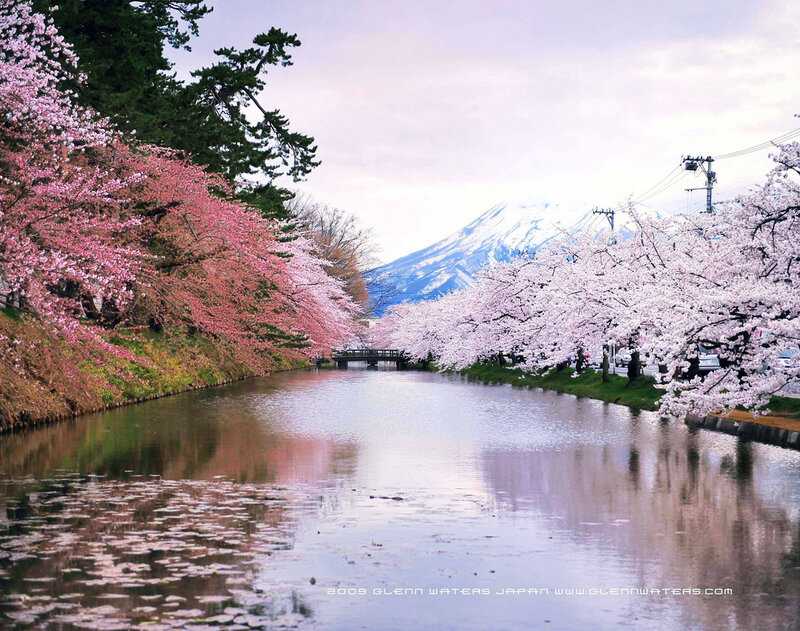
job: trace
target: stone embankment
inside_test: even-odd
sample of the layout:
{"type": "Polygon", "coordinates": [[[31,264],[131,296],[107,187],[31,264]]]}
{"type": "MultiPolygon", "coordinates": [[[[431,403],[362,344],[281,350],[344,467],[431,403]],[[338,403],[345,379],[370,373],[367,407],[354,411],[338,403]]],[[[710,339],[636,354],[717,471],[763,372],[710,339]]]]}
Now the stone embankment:
{"type": "Polygon", "coordinates": [[[686,424],[692,427],[701,428],[725,433],[747,439],[793,449],[800,450],[800,419],[796,419],[777,416],[768,416],[754,417],[744,412],[733,412],[723,417],[711,415],[704,417],[687,417],[686,424]]]}

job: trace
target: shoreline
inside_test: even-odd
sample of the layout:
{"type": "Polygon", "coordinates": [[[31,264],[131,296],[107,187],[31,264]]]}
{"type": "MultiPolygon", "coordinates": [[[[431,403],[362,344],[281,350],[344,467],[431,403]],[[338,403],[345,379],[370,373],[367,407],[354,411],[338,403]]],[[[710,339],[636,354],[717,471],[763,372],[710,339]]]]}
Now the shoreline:
{"type": "MultiPolygon", "coordinates": [[[[20,433],[30,430],[34,430],[54,424],[75,420],[84,416],[105,412],[124,407],[136,405],[150,401],[196,391],[214,388],[254,378],[258,375],[246,375],[211,383],[193,384],[183,388],[144,396],[136,399],[127,399],[96,407],[73,412],[53,415],[49,414],[27,420],[18,420],[14,422],[0,425],[0,438],[5,435],[20,433]]],[[[279,370],[272,372],[283,372],[279,370]]]]}
{"type": "Polygon", "coordinates": [[[297,370],[308,370],[309,366],[294,366],[290,367],[274,369],[268,373],[262,374],[251,374],[222,380],[215,383],[207,383],[193,384],[183,388],[144,396],[136,399],[128,399],[97,407],[60,415],[44,415],[33,420],[12,424],[0,425],[0,439],[5,435],[20,433],[30,430],[34,430],[58,423],[66,422],[78,419],[84,416],[101,413],[120,408],[132,406],[160,399],[203,390],[211,389],[258,378],[270,377],[275,374],[297,370]]]}
{"type": "MultiPolygon", "coordinates": [[[[78,419],[84,416],[113,410],[186,393],[219,387],[261,377],[268,377],[274,374],[296,370],[337,370],[336,365],[331,363],[316,367],[312,364],[299,364],[276,368],[265,374],[245,374],[212,382],[203,382],[195,384],[188,384],[182,387],[138,397],[116,400],[110,403],[98,405],[60,413],[48,413],[34,417],[15,418],[8,422],[0,422],[0,438],[5,435],[20,433],[30,430],[34,430],[54,424],[78,419]]],[[[420,368],[411,368],[418,371],[420,368]]]]}
{"type": "MultiPolygon", "coordinates": [[[[506,367],[483,365],[476,365],[460,371],[452,371],[471,380],[487,385],[496,385],[500,384],[531,389],[535,388],[622,405],[634,410],[656,411],[655,399],[652,404],[641,396],[650,388],[652,394],[658,392],[651,380],[644,379],[628,392],[628,396],[618,394],[621,381],[627,385],[627,380],[617,375],[610,375],[612,381],[605,392],[593,382],[598,381],[584,376],[592,374],[588,372],[574,379],[569,369],[555,375],[537,376],[506,367]]],[[[789,449],[800,450],[800,418],[772,415],[754,416],[746,412],[736,410],[725,415],[689,416],[683,421],[689,428],[713,431],[789,449]]],[[[140,404],[145,402],[196,391],[214,388],[255,378],[293,370],[336,368],[335,365],[322,367],[306,366],[293,366],[276,369],[265,375],[248,374],[224,379],[211,383],[188,384],[183,387],[62,414],[47,414],[35,418],[17,419],[11,423],[0,424],[0,437],[42,428],[53,424],[77,419],[84,416],[140,404]]],[[[598,379],[600,374],[593,373],[598,379]]]]}
{"type": "Polygon", "coordinates": [[[483,383],[492,384],[503,383],[518,387],[539,388],[624,405],[634,409],[650,411],[656,411],[661,393],[655,386],[652,379],[644,377],[629,386],[627,379],[618,375],[609,375],[608,383],[603,383],[600,373],[588,370],[577,377],[572,377],[573,371],[567,367],[561,371],[538,375],[524,372],[516,368],[486,364],[474,365],[460,371],[453,371],[483,383]]]}
{"type": "Polygon", "coordinates": [[[106,344],[123,349],[119,354],[84,343],[69,344],[32,318],[16,316],[0,309],[0,339],[13,340],[14,354],[0,362],[0,435],[33,429],[95,413],[197,390],[225,385],[256,376],[305,367],[308,361],[277,355],[265,358],[263,370],[256,371],[235,357],[225,345],[212,338],[176,329],[155,332],[142,327],[130,328],[120,327],[107,335],[106,344]]]}
{"type": "Polygon", "coordinates": [[[692,428],[713,431],[790,449],[800,450],[800,419],[796,419],[766,415],[758,418],[746,413],[735,411],[725,416],[711,415],[704,417],[689,416],[684,420],[685,424],[692,428]]]}
{"type": "MultiPolygon", "coordinates": [[[[542,376],[528,374],[516,369],[498,366],[477,365],[456,372],[470,379],[489,385],[506,384],[516,387],[536,388],[623,405],[635,410],[656,411],[659,392],[652,381],[644,377],[626,393],[620,394],[620,387],[628,388],[627,379],[616,375],[610,375],[611,381],[603,385],[599,373],[585,374],[573,379],[571,369],[542,376]],[[641,401],[648,405],[636,405],[634,401],[641,401]]],[[[744,411],[735,410],[725,415],[689,416],[683,421],[688,427],[724,433],[745,439],[800,451],[800,418],[772,414],[756,416],[744,411]]]]}

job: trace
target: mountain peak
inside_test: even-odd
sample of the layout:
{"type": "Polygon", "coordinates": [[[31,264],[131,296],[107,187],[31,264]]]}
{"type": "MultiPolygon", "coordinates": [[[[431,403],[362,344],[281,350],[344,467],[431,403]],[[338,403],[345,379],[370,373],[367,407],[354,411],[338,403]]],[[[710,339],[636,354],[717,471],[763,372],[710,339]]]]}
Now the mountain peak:
{"type": "Polygon", "coordinates": [[[471,284],[475,274],[485,266],[508,260],[522,253],[531,253],[556,236],[577,231],[592,217],[591,211],[568,209],[548,202],[532,201],[501,202],[489,208],[466,226],[438,242],[370,271],[366,275],[376,314],[380,316],[387,307],[403,302],[433,299],[471,284]]]}

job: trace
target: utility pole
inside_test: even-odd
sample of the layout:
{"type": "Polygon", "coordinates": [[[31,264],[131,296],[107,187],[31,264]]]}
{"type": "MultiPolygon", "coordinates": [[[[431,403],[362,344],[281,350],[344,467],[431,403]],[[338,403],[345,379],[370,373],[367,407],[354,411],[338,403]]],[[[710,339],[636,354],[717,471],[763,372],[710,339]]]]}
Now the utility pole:
{"type": "Polygon", "coordinates": [[[616,242],[615,233],[614,235],[615,225],[615,208],[604,208],[594,207],[592,210],[592,214],[597,215],[602,215],[606,217],[610,226],[611,230],[611,235],[609,241],[610,245],[616,242]]]}
{"type": "MultiPolygon", "coordinates": [[[[614,344],[604,344],[602,348],[602,382],[607,383],[609,379],[609,367],[614,373],[616,361],[616,348],[614,344]]],[[[606,217],[611,229],[611,235],[609,239],[609,244],[612,245],[616,243],[616,240],[614,232],[615,228],[615,208],[600,208],[596,206],[592,210],[592,215],[602,215],[606,217]]]]}
{"type": "Polygon", "coordinates": [[[712,194],[712,190],[716,180],[716,173],[712,169],[712,164],[715,160],[710,156],[703,157],[699,156],[692,157],[687,155],[681,159],[685,170],[696,172],[698,168],[705,174],[707,183],[705,187],[689,188],[685,190],[688,192],[698,190],[706,190],[706,213],[713,213],[712,194]]]}
{"type": "Polygon", "coordinates": [[[605,215],[610,225],[613,234],[615,223],[615,209],[611,208],[602,208],[594,207],[591,214],[600,215],[605,215]]]}

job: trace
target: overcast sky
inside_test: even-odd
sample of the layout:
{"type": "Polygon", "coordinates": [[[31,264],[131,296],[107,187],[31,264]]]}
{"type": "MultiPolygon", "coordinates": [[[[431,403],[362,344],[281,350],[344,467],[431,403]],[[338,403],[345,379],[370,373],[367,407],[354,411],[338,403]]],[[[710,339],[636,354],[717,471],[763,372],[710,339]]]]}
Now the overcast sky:
{"type": "MultiPolygon", "coordinates": [[[[648,188],[670,170],[684,153],[721,153],[752,145],[799,126],[800,2],[764,0],[672,1],[467,0],[389,1],[218,0],[190,53],[174,54],[180,73],[209,62],[214,48],[226,45],[245,46],[256,33],[275,26],[297,33],[302,43],[290,68],[273,70],[262,101],[285,112],[296,129],[315,136],[323,164],[296,187],[319,201],[347,209],[375,231],[382,259],[387,261],[439,239],[502,200],[543,200],[567,206],[613,205],[648,188]]],[[[717,162],[720,199],[759,181],[769,167],[766,151],[746,158],[717,162]]],[[[647,204],[672,210],[687,207],[686,186],[702,186],[702,180],[688,178],[647,204]]],[[[689,200],[694,207],[702,202],[702,190],[689,200]]]]}

